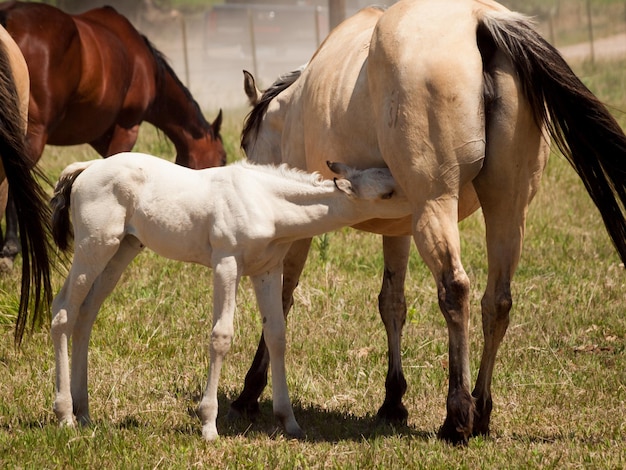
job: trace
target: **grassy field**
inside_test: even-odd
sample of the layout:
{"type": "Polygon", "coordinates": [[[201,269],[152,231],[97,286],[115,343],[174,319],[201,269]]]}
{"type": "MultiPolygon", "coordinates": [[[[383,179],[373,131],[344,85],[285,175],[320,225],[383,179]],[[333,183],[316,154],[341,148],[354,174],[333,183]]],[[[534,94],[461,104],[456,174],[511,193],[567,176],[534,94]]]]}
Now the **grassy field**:
{"type": "MultiPolygon", "coordinates": [[[[407,285],[409,316],[404,332],[404,364],[409,386],[405,401],[410,414],[406,428],[375,424],[375,412],[383,400],[387,342],[376,308],[382,265],[379,237],[346,229],[316,240],[288,324],[288,378],[296,416],[308,435],[306,442],[287,439],[274,424],[269,390],[262,396],[262,417],[255,423],[225,421],[228,403],[238,395],[261,328],[250,283],[244,280],[239,293],[235,340],[222,372],[218,425],[222,438],[211,445],[201,441],[200,424],[193,412],[204,387],[208,363],[207,343],[211,325],[211,272],[203,267],[167,261],[147,252],[137,258],[101,311],[93,332],[90,354],[90,391],[93,428],[58,429],[53,412],[54,360],[47,327],[35,332],[18,352],[13,348],[12,313],[16,308],[17,274],[0,279],[0,464],[1,468],[442,468],[622,468],[626,466],[626,276],[597,213],[576,176],[561,157],[552,156],[539,193],[530,210],[524,254],[513,286],[514,304],[511,321],[494,376],[494,412],[491,438],[472,440],[467,448],[454,448],[437,441],[435,434],[444,417],[447,385],[447,334],[431,277],[413,249],[407,285]]],[[[477,371],[482,338],[479,304],[486,278],[483,224],[479,213],[462,223],[464,263],[473,284],[471,341],[473,373],[477,371]]],[[[626,62],[577,69],[591,88],[612,105],[623,128],[626,122],[626,62]]],[[[53,179],[68,162],[95,157],[87,147],[46,149],[45,169],[53,179]]],[[[138,149],[168,156],[173,148],[150,128],[144,128],[138,149]]],[[[230,158],[237,157],[242,112],[230,112],[225,132],[230,158]]],[[[53,277],[57,289],[63,278],[63,269],[53,277]]]]}

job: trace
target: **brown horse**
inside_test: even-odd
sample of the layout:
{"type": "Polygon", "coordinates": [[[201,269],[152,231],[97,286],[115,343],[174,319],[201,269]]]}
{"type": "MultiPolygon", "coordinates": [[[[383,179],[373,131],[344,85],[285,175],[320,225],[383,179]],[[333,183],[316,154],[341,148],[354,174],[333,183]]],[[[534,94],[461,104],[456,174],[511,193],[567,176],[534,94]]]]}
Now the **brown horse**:
{"type": "MultiPolygon", "coordinates": [[[[51,6],[38,3],[7,2],[0,5],[0,21],[19,45],[29,67],[31,84],[27,141],[28,153],[33,163],[38,161],[46,144],[65,146],[88,143],[102,156],[130,150],[135,144],[141,122],[146,121],[161,129],[174,144],[177,152],[176,163],[196,169],[224,165],[226,157],[219,132],[222,119],[221,111],[211,125],[205,120],[198,105],[159,51],[122,16],[110,7],[99,8],[77,15],[71,15],[51,6]]],[[[11,216],[7,215],[7,234],[3,256],[14,258],[17,248],[11,216]]]]}
{"type": "MultiPolygon", "coordinates": [[[[382,419],[405,421],[408,414],[401,400],[407,388],[401,361],[401,333],[406,317],[404,284],[411,237],[435,279],[439,305],[447,323],[449,338],[449,383],[446,418],[438,436],[453,443],[464,443],[473,435],[489,433],[492,405],[491,382],[497,352],[507,329],[512,302],[510,285],[521,254],[528,206],[537,190],[548,157],[550,136],[573,166],[599,210],[622,260],[626,262],[626,136],[609,112],[579,80],[556,50],[534,31],[528,19],[490,0],[401,0],[386,11],[372,8],[363,10],[334,29],[303,70],[280,79],[260,96],[250,75],[245,88],[254,106],[242,134],[242,145],[251,161],[282,163],[329,175],[323,164],[327,159],[342,161],[353,167],[388,166],[410,200],[413,216],[395,221],[372,220],[357,227],[382,234],[385,270],[378,306],[387,332],[389,350],[385,400],[378,413],[382,419]],[[458,222],[478,208],[482,207],[487,236],[488,281],[481,305],[484,345],[479,372],[472,393],[469,354],[469,280],[462,266],[458,222]]],[[[231,406],[232,412],[258,413],[258,398],[267,381],[267,352],[262,340],[240,396],[231,406]]],[[[286,316],[310,245],[310,239],[294,243],[284,265],[283,306],[286,316]]]]}
{"type": "MultiPolygon", "coordinates": [[[[20,344],[27,321],[28,310],[34,287],[34,313],[32,317],[34,323],[47,310],[52,297],[50,281],[50,264],[48,254],[49,226],[50,214],[45,193],[36,180],[37,171],[32,169],[27,156],[25,141],[26,122],[29,92],[29,76],[26,63],[17,45],[4,28],[0,27],[0,105],[2,112],[0,123],[0,183],[8,182],[14,197],[18,230],[23,246],[23,257],[21,287],[21,294],[16,325],[15,336],[16,342],[20,344]]],[[[3,189],[2,207],[6,206],[6,191],[3,189]]]]}

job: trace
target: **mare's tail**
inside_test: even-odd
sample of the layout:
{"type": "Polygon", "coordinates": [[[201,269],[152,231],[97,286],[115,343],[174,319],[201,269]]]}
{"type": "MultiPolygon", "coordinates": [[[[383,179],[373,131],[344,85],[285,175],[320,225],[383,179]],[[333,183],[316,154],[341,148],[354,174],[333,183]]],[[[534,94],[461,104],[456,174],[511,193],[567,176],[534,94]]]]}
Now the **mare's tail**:
{"type": "Polygon", "coordinates": [[[57,246],[63,251],[67,251],[73,236],[73,230],[71,224],[69,211],[70,207],[70,199],[72,187],[74,182],[79,175],[94,162],[100,160],[94,160],[83,162],[76,162],[69,165],[63,170],[55,186],[54,193],[50,203],[52,210],[52,233],[53,239],[57,246]]]}
{"type": "Polygon", "coordinates": [[[18,230],[22,248],[22,272],[20,298],[14,338],[16,343],[20,345],[28,319],[29,309],[32,300],[33,306],[31,322],[33,326],[40,323],[44,314],[48,311],[52,296],[50,277],[49,210],[47,204],[47,196],[36,178],[46,179],[37,169],[32,169],[27,153],[17,91],[5,45],[0,43],[0,102],[2,106],[2,119],[0,119],[0,154],[2,166],[15,204],[18,222],[18,230]]]}
{"type": "Polygon", "coordinates": [[[619,125],[607,109],[576,76],[556,49],[535,32],[528,18],[518,14],[488,11],[479,20],[478,37],[487,47],[496,48],[508,56],[516,70],[525,96],[532,107],[539,127],[546,127],[559,149],[575,169],[600,212],[607,230],[622,260],[626,264],[626,137],[619,125]]]}

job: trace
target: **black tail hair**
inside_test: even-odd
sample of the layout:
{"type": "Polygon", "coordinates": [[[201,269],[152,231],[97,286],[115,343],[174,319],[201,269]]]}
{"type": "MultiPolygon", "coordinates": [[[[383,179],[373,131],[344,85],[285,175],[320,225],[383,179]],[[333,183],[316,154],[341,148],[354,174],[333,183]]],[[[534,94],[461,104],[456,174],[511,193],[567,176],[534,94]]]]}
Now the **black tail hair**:
{"type": "Polygon", "coordinates": [[[557,50],[536,32],[527,18],[519,14],[488,12],[479,21],[478,36],[483,39],[490,38],[497,49],[505,53],[513,63],[519,77],[523,91],[535,114],[535,118],[540,127],[546,126],[553,140],[577,173],[602,216],[605,225],[622,261],[626,264],[626,135],[607,109],[578,78],[557,50]]]}

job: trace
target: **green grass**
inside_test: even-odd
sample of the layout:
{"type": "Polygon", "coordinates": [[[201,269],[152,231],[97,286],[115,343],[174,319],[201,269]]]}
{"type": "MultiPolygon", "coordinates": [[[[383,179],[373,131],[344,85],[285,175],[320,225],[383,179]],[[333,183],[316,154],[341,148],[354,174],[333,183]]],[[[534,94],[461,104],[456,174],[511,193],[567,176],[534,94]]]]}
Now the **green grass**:
{"type": "MultiPolygon", "coordinates": [[[[0,465],[4,468],[323,468],[622,468],[626,466],[626,315],[626,277],[598,215],[575,174],[561,157],[552,156],[539,193],[530,210],[525,248],[513,287],[514,303],[510,327],[500,352],[493,382],[494,398],[493,437],[473,439],[467,448],[452,448],[436,440],[435,434],[444,417],[447,382],[447,335],[431,276],[413,249],[407,285],[409,315],[403,338],[403,357],[408,386],[405,403],[411,413],[407,427],[379,426],[373,418],[383,398],[386,367],[386,339],[375,304],[383,268],[379,237],[346,229],[319,238],[313,246],[288,324],[288,380],[296,416],[309,438],[301,443],[285,438],[272,419],[270,390],[262,396],[262,415],[256,423],[225,421],[228,404],[239,392],[261,329],[251,284],[245,279],[239,292],[235,342],[224,366],[219,390],[221,439],[211,445],[202,441],[195,409],[206,380],[208,339],[211,326],[211,272],[205,268],[168,261],[146,252],[136,259],[102,309],[95,326],[90,351],[90,395],[94,427],[74,430],[58,428],[52,410],[54,391],[54,358],[47,328],[34,332],[19,351],[13,349],[11,315],[0,317],[0,465]]],[[[478,214],[462,223],[464,264],[472,281],[471,370],[476,374],[482,340],[479,305],[486,274],[483,222],[478,214]]],[[[623,62],[578,69],[585,82],[617,109],[626,109],[623,62]]],[[[52,179],[70,161],[95,157],[86,146],[69,149],[48,148],[43,160],[52,179]]],[[[172,147],[150,128],[144,128],[137,149],[173,157],[172,147]]],[[[0,309],[15,309],[19,265],[13,275],[0,279],[0,309]]],[[[241,112],[228,116],[224,133],[231,160],[237,151],[241,112]]],[[[625,114],[615,111],[622,126],[626,127],[625,114]]],[[[53,277],[57,289],[63,280],[60,273],[53,277]]]]}

